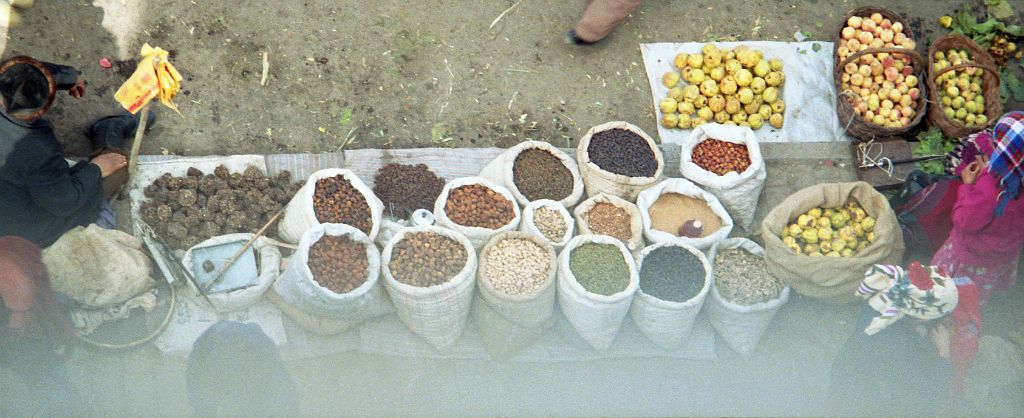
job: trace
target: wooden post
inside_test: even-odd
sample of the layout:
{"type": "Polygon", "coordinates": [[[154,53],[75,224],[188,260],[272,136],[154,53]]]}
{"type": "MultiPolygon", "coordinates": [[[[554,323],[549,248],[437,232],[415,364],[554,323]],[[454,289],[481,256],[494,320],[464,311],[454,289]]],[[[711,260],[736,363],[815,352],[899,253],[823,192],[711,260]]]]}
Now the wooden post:
{"type": "Polygon", "coordinates": [[[129,154],[128,167],[129,176],[134,176],[136,171],[142,139],[148,124],[148,115],[150,111],[150,105],[148,102],[140,111],[140,119],[129,154]]]}

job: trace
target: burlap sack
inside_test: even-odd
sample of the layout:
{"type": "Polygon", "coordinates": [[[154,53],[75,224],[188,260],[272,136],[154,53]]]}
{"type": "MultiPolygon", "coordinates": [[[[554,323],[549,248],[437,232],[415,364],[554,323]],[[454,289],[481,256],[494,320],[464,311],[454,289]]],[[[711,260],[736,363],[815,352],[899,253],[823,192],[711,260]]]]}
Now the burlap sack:
{"type": "Polygon", "coordinates": [[[524,348],[533,344],[554,322],[555,298],[556,254],[552,246],[543,238],[534,234],[517,231],[513,231],[500,234],[491,239],[480,253],[477,280],[478,289],[472,308],[472,316],[485,348],[492,357],[499,359],[510,358],[524,348]],[[533,293],[521,295],[509,295],[496,289],[490,279],[491,275],[486,261],[491,250],[499,243],[508,239],[525,239],[536,243],[546,250],[548,255],[548,273],[545,283],[533,293]]]}
{"type": "Polygon", "coordinates": [[[873,264],[901,264],[904,248],[903,236],[895,215],[886,198],[865,182],[817,184],[796,192],[770,211],[762,222],[761,233],[765,247],[766,259],[769,271],[779,279],[802,295],[837,303],[848,303],[861,301],[854,293],[866,270],[873,264]],[[800,215],[815,207],[838,207],[845,204],[851,197],[856,199],[867,213],[876,219],[874,230],[877,238],[861,252],[850,258],[826,257],[817,258],[795,253],[785,246],[780,237],[781,230],[800,215]]]}
{"type": "Polygon", "coordinates": [[[682,346],[688,339],[698,315],[703,307],[712,279],[712,268],[706,256],[696,248],[683,243],[676,242],[655,244],[644,248],[638,256],[638,270],[642,268],[644,258],[653,251],[659,248],[667,246],[678,246],[697,256],[704,268],[705,274],[703,278],[704,284],[699,293],[689,300],[684,302],[678,302],[662,300],[638,290],[630,309],[630,315],[633,321],[644,335],[658,346],[668,350],[675,350],[682,346]]]}
{"type": "MultiPolygon", "coordinates": [[[[210,293],[207,298],[218,312],[230,312],[245,309],[259,301],[265,292],[274,282],[280,273],[281,257],[280,250],[265,237],[261,237],[256,239],[252,245],[258,260],[258,275],[256,285],[228,292],[222,292],[210,293]]],[[[187,250],[182,260],[182,267],[190,272],[193,268],[193,251],[199,248],[234,242],[245,242],[252,238],[252,234],[244,233],[237,233],[218,236],[208,239],[187,250]]],[[[187,281],[188,286],[197,297],[199,292],[191,281],[187,281]]]]}
{"type": "Polygon", "coordinates": [[[520,227],[520,231],[535,234],[553,246],[555,251],[559,251],[574,235],[575,223],[572,217],[564,206],[559,203],[552,200],[543,199],[531,202],[523,210],[523,218],[520,227]],[[556,241],[548,240],[541,232],[534,223],[534,216],[537,209],[548,208],[556,210],[561,216],[566,226],[566,230],[562,237],[556,241]]]}
{"type": "Polygon", "coordinates": [[[520,205],[525,206],[531,202],[520,192],[514,180],[514,169],[515,161],[522,152],[532,149],[538,149],[548,152],[560,160],[569,171],[573,179],[573,188],[570,195],[557,201],[566,207],[571,207],[577,203],[581,197],[584,189],[579,168],[576,161],[557,148],[546,142],[540,141],[524,141],[508,149],[483,168],[479,176],[505,187],[510,191],[520,205]]]}
{"type": "Polygon", "coordinates": [[[155,286],[156,282],[150,277],[152,262],[143,250],[140,242],[130,235],[120,231],[104,229],[94,224],[84,227],[76,227],[66,233],[52,245],[42,251],[42,260],[50,275],[53,290],[65,295],[86,308],[105,308],[119,305],[155,286]]]}
{"type": "Polygon", "coordinates": [[[599,203],[608,203],[625,210],[630,219],[630,238],[624,242],[627,248],[630,252],[639,251],[644,246],[642,217],[638,207],[634,204],[618,197],[602,193],[593,196],[577,206],[574,210],[574,215],[577,223],[578,235],[595,234],[588,223],[586,214],[595,206],[599,203]]]}
{"type": "Polygon", "coordinates": [[[434,226],[420,226],[401,230],[385,247],[382,254],[382,271],[385,281],[385,287],[392,300],[399,318],[411,331],[423,338],[437,349],[442,351],[451,347],[462,334],[465,328],[473,297],[477,267],[477,256],[475,250],[469,240],[459,232],[434,226]],[[450,280],[444,284],[428,287],[418,287],[403,283],[395,279],[390,270],[390,263],[394,246],[408,234],[417,232],[434,232],[456,240],[462,245],[468,254],[464,268],[450,280]]]}
{"type": "Polygon", "coordinates": [[[747,231],[751,231],[758,202],[767,175],[766,166],[760,150],[757,138],[750,128],[715,124],[704,124],[695,128],[681,146],[680,171],[683,177],[701,186],[708,192],[718,198],[735,222],[747,231]],[[751,164],[742,173],[732,172],[721,175],[705,170],[692,161],[692,154],[694,147],[708,139],[712,139],[746,145],[751,164]]]}
{"type": "Polygon", "coordinates": [[[638,127],[626,122],[608,122],[591,128],[579,142],[577,149],[577,159],[587,195],[592,196],[603,193],[622,198],[629,201],[634,201],[638,193],[658,182],[662,177],[664,166],[663,155],[654,140],[638,127]],[[591,161],[588,150],[591,138],[596,133],[616,128],[629,130],[643,137],[651,148],[657,161],[657,167],[653,177],[630,177],[605,171],[591,161]]]}
{"type": "Polygon", "coordinates": [[[318,180],[342,175],[357,190],[363,195],[370,209],[371,219],[371,229],[367,234],[371,240],[375,239],[381,223],[383,212],[383,204],[375,195],[371,189],[350,170],[344,169],[331,168],[314,172],[287,205],[284,215],[278,223],[278,231],[282,240],[292,244],[297,244],[306,230],[320,223],[313,208],[313,197],[318,180]]]}
{"type": "Polygon", "coordinates": [[[468,238],[475,249],[480,249],[494,236],[503,232],[516,230],[521,220],[520,208],[511,192],[506,188],[481,177],[464,177],[451,180],[443,188],[435,203],[434,209],[435,225],[456,231],[468,238]],[[482,185],[500,194],[511,202],[514,212],[514,219],[498,229],[490,229],[479,227],[470,227],[457,224],[448,217],[445,208],[450,191],[455,188],[476,184],[482,185]]]}

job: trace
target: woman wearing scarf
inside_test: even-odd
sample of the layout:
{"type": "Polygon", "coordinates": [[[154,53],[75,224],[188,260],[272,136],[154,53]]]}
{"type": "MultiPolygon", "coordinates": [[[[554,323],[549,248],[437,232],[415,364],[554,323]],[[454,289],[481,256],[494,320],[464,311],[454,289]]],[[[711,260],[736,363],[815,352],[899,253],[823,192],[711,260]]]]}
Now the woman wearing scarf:
{"type": "Polygon", "coordinates": [[[993,290],[1004,290],[1012,286],[1019,257],[1024,240],[1024,199],[1020,199],[1024,174],[1024,112],[1016,111],[1004,115],[995,126],[992,136],[992,151],[990,155],[980,154],[960,172],[964,184],[959,187],[957,199],[952,211],[953,227],[948,238],[932,258],[932,264],[943,268],[954,277],[968,276],[977,284],[980,295],[980,303],[984,306],[993,290]]]}

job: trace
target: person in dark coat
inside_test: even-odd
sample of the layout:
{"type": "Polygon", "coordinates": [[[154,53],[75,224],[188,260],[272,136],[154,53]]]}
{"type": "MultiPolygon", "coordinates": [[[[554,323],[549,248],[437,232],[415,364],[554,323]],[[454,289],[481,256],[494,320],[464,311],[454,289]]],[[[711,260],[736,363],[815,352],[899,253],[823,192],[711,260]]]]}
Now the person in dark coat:
{"type": "Polygon", "coordinates": [[[42,62],[29,57],[20,56],[7,60],[0,67],[0,197],[0,235],[20,236],[45,249],[73,227],[87,225],[96,221],[104,201],[104,179],[122,177],[126,168],[125,139],[133,135],[138,123],[137,118],[127,113],[100,119],[91,125],[86,133],[93,145],[94,153],[91,159],[70,166],[50,123],[42,118],[53,102],[56,91],[65,89],[72,97],[81,98],[85,93],[85,83],[74,68],[42,62]]]}

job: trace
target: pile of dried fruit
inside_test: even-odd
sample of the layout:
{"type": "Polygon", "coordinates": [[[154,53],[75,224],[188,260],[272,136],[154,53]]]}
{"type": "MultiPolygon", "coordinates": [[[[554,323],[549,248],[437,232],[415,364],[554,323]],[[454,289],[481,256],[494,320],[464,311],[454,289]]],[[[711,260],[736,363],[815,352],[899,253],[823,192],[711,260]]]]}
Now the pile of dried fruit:
{"type": "Polygon", "coordinates": [[[445,213],[450,220],[456,224],[464,226],[491,229],[498,229],[506,225],[515,218],[513,203],[499,193],[483,185],[477,184],[464,185],[450,190],[445,205],[445,213]]]}
{"type": "Polygon", "coordinates": [[[391,260],[388,267],[392,275],[397,281],[414,286],[427,287],[443,284],[450,280],[464,268],[467,260],[466,248],[454,239],[432,232],[418,232],[408,234],[395,244],[392,250],[391,260]]]}
{"type": "Polygon", "coordinates": [[[389,211],[398,217],[405,218],[418,209],[432,210],[435,202],[443,189],[445,181],[434,173],[425,164],[409,165],[391,163],[385,165],[380,168],[375,178],[373,191],[389,211]]]}
{"type": "Polygon", "coordinates": [[[674,65],[680,72],[673,71],[663,74],[662,83],[669,89],[668,96],[659,103],[659,108],[662,113],[661,123],[664,128],[688,129],[710,122],[731,125],[745,126],[758,130],[766,123],[777,129],[783,127],[785,104],[782,98],[782,89],[785,79],[782,60],[778,58],[765,60],[762,52],[741,45],[731,50],[720,50],[709,42],[702,47],[701,53],[692,54],[680,53],[675,57],[674,65]],[[680,86],[680,80],[689,84],[680,86]]]}
{"type": "Polygon", "coordinates": [[[853,257],[877,239],[874,230],[876,220],[868,215],[855,199],[851,199],[841,208],[812,208],[807,213],[799,215],[796,220],[781,231],[781,237],[785,245],[798,254],[804,254],[813,257],[827,256],[838,257],[853,257]]]}
{"type": "Polygon", "coordinates": [[[366,246],[362,243],[353,240],[346,236],[329,236],[325,235],[310,247],[307,264],[316,282],[336,294],[345,294],[355,289],[367,281],[368,260],[366,246]]]}
{"type": "Polygon", "coordinates": [[[212,174],[206,174],[195,168],[189,168],[185,177],[174,177],[166,173],[144,189],[144,194],[147,200],[141,203],[140,212],[143,221],[150,226],[174,249],[187,249],[214,236],[233,233],[255,232],[283,207],[301,187],[302,183],[291,183],[291,173],[285,171],[274,177],[268,177],[254,167],[247,168],[243,174],[229,172],[225,166],[218,166],[212,174]]]}
{"type": "Polygon", "coordinates": [[[768,272],[766,263],[763,257],[759,257],[741,249],[729,249],[717,253],[714,268],[716,289],[723,298],[735,304],[746,306],[767,302],[778,298],[785,287],[780,281],[768,272]]]}
{"type": "MultiPolygon", "coordinates": [[[[842,94],[861,118],[876,125],[892,128],[899,128],[910,124],[918,112],[916,105],[921,93],[912,60],[906,54],[878,52],[874,54],[866,54],[844,66],[841,81],[842,94]]],[[[917,44],[905,34],[902,23],[894,22],[878,13],[866,17],[854,16],[850,17],[841,32],[841,43],[836,47],[840,62],[855,53],[868,49],[893,48],[913,50],[917,44]]]]}
{"type": "Polygon", "coordinates": [[[751,162],[747,147],[743,144],[717,140],[709,138],[699,143],[693,148],[691,158],[693,163],[706,170],[721,176],[729,172],[733,172],[742,173],[750,166],[751,162]]]}
{"type": "Polygon", "coordinates": [[[657,171],[658,163],[655,154],[645,138],[630,130],[616,128],[594,133],[587,148],[590,160],[601,169],[616,174],[632,177],[653,177],[657,171]]]}
{"type": "Polygon", "coordinates": [[[369,235],[372,227],[372,217],[369,206],[364,195],[340,174],[333,177],[323,178],[316,182],[313,198],[313,207],[318,221],[322,223],[332,223],[349,225],[369,235]]]}
{"type": "MultiPolygon", "coordinates": [[[[982,88],[983,74],[984,70],[976,67],[968,67],[949,71],[938,76],[935,81],[944,114],[949,119],[967,127],[982,126],[986,125],[989,121],[985,113],[985,102],[982,88]]],[[[936,72],[952,66],[973,63],[972,58],[967,50],[950,49],[946,51],[936,51],[933,57],[934,62],[933,67],[936,72]]]]}

